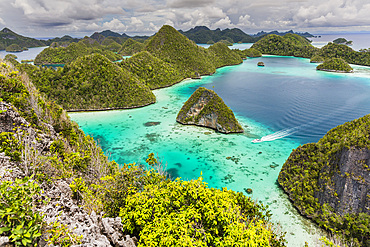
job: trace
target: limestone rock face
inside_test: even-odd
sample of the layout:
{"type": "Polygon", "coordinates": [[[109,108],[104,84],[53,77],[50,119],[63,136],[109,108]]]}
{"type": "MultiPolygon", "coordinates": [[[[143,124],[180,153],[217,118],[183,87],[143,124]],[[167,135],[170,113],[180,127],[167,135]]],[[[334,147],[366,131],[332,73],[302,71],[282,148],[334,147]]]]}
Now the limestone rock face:
{"type": "Polygon", "coordinates": [[[348,213],[350,214],[355,213],[361,213],[361,212],[370,214],[370,171],[364,167],[370,167],[370,150],[365,148],[361,149],[350,149],[344,148],[341,152],[337,154],[338,162],[329,166],[324,166],[320,172],[324,172],[336,171],[331,179],[333,183],[332,185],[325,183],[325,180],[319,179],[319,187],[323,188],[323,192],[316,192],[315,196],[319,199],[320,204],[328,203],[337,213],[343,216],[348,213]],[[333,190],[338,195],[334,196],[333,190]]]}
{"type": "MultiPolygon", "coordinates": [[[[102,218],[103,213],[98,216],[94,211],[89,213],[72,198],[72,193],[69,185],[72,181],[72,178],[62,178],[64,179],[54,180],[52,183],[46,182],[39,184],[43,192],[40,196],[44,199],[48,199],[47,204],[37,206],[36,210],[40,212],[44,217],[44,221],[48,223],[57,222],[65,225],[70,229],[72,233],[83,237],[79,246],[98,246],[102,247],[109,246],[132,247],[136,246],[137,241],[136,237],[131,237],[123,233],[123,229],[120,218],[102,218]]],[[[0,108],[3,112],[0,113],[0,132],[9,132],[22,139],[23,144],[35,150],[36,153],[41,154],[48,151],[52,142],[56,139],[57,135],[52,126],[43,123],[50,131],[47,133],[33,129],[29,124],[18,112],[12,105],[2,101],[0,104],[0,108]],[[27,133],[22,137],[20,133],[27,133]]],[[[21,162],[15,162],[2,151],[0,154],[0,183],[4,181],[13,181],[17,178],[23,178],[31,175],[23,161],[21,162]]],[[[8,237],[0,236],[0,246],[13,246],[8,237]]],[[[45,239],[48,235],[42,235],[37,246],[48,246],[45,239]]]]}
{"type": "Polygon", "coordinates": [[[213,91],[205,88],[200,87],[196,90],[184,105],[180,111],[177,117],[176,121],[182,124],[187,124],[208,127],[216,130],[222,133],[240,133],[244,131],[240,124],[239,124],[230,108],[228,108],[221,98],[213,91]]]}

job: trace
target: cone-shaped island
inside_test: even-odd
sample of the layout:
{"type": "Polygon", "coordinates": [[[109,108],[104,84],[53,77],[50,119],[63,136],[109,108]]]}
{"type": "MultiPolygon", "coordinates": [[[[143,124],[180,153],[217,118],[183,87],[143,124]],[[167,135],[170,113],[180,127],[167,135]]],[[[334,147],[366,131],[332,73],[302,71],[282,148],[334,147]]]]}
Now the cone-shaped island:
{"type": "Polygon", "coordinates": [[[244,131],[240,124],[239,124],[232,111],[224,102],[214,91],[201,87],[196,90],[186,102],[178,114],[176,119],[178,123],[193,125],[202,126],[214,129],[222,133],[240,133],[244,132],[244,131]]]}

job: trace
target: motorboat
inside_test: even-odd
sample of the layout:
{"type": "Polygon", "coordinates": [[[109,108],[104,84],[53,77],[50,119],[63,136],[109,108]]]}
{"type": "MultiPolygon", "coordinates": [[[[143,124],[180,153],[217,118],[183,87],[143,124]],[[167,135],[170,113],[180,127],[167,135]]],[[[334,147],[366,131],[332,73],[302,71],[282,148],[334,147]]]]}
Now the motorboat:
{"type": "Polygon", "coordinates": [[[252,140],[252,143],[259,143],[264,142],[260,139],[256,139],[252,140]]]}

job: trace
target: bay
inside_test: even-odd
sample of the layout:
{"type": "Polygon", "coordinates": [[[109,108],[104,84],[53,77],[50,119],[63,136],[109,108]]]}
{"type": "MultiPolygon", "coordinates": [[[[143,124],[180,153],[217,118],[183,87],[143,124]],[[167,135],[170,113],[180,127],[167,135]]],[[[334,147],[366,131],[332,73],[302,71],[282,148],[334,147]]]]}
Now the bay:
{"type": "Polygon", "coordinates": [[[370,105],[370,71],[367,67],[355,66],[355,74],[338,74],[316,71],[315,64],[311,64],[308,59],[290,57],[264,56],[260,58],[248,59],[240,65],[221,68],[212,76],[206,76],[199,80],[187,80],[171,87],[154,91],[158,103],[139,109],[98,112],[70,113],[71,118],[78,123],[85,132],[93,136],[101,145],[105,153],[120,164],[136,162],[144,164],[148,154],[154,152],[166,164],[167,170],[172,177],[180,177],[184,179],[196,179],[202,172],[204,179],[210,187],[219,188],[224,187],[245,193],[245,189],[249,188],[253,190],[252,198],[269,205],[273,215],[273,221],[280,222],[282,230],[287,232],[288,246],[303,246],[305,241],[314,245],[319,242],[318,238],[324,234],[310,221],[300,215],[277,184],[277,179],[280,169],[292,150],[302,144],[317,141],[331,128],[369,113],[370,105]],[[176,116],[182,105],[200,85],[215,91],[235,113],[245,130],[243,134],[224,135],[209,129],[193,126],[184,126],[175,122],[176,116]],[[272,141],[259,144],[251,144],[252,139],[266,136],[272,141]],[[265,67],[256,67],[258,61],[265,62],[265,67]]]}

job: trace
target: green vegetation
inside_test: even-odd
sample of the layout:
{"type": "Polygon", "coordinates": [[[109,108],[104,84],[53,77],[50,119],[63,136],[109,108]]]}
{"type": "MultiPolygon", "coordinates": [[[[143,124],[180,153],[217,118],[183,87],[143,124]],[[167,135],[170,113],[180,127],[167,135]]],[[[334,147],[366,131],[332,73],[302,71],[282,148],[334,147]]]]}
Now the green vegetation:
{"type": "Polygon", "coordinates": [[[337,44],[352,45],[353,42],[352,41],[348,41],[344,38],[338,38],[334,40],[333,43],[337,44]]]}
{"type": "Polygon", "coordinates": [[[213,74],[218,66],[230,65],[227,62],[219,60],[225,58],[233,64],[237,63],[237,61],[242,62],[241,58],[238,58],[235,52],[220,44],[215,45],[213,48],[207,49],[198,46],[193,42],[188,39],[173,28],[165,25],[159,30],[157,34],[148,41],[145,50],[149,51],[153,55],[167,63],[173,64],[177,69],[183,78],[199,78],[199,76],[213,74]]]}
{"type": "Polygon", "coordinates": [[[234,51],[229,49],[226,44],[222,43],[223,42],[219,42],[209,47],[208,50],[213,56],[212,61],[213,59],[213,62],[217,68],[220,67],[230,65],[234,65],[242,63],[242,59],[240,57],[237,52],[234,51]]]}
{"type": "Polygon", "coordinates": [[[17,246],[33,246],[37,239],[37,238],[41,236],[41,229],[43,224],[42,217],[38,212],[34,212],[33,207],[35,203],[42,203],[40,199],[36,201],[36,197],[40,195],[40,186],[33,181],[28,177],[21,179],[16,179],[14,182],[10,181],[5,181],[0,184],[0,235],[5,234],[17,246]]]}
{"type": "Polygon", "coordinates": [[[267,209],[262,205],[254,205],[254,201],[240,193],[236,193],[225,188],[223,190],[211,189],[210,190],[200,177],[198,180],[184,181],[177,179],[173,181],[163,181],[145,186],[142,192],[128,196],[125,204],[121,209],[120,214],[125,231],[132,233],[138,233],[140,239],[139,246],[233,246],[237,245],[250,246],[283,246],[282,237],[270,231],[269,214],[261,213],[267,209]]]}
{"type": "Polygon", "coordinates": [[[77,58],[74,62],[65,65],[63,69],[56,70],[36,67],[31,65],[20,65],[21,69],[27,71],[30,75],[37,88],[66,109],[71,110],[122,108],[128,108],[148,105],[155,102],[155,97],[148,87],[141,82],[138,78],[124,68],[120,68],[118,65],[113,63],[103,56],[99,54],[94,54],[77,58]]]}
{"type": "Polygon", "coordinates": [[[12,44],[7,47],[6,48],[6,52],[22,52],[23,50],[24,49],[17,44],[12,44]]]}
{"type": "Polygon", "coordinates": [[[289,56],[293,56],[309,58],[313,56],[317,52],[318,48],[313,47],[308,39],[298,35],[289,33],[283,36],[280,36],[273,34],[264,37],[251,46],[253,48],[259,50],[261,53],[266,54],[278,55],[289,56]]]}
{"type": "Polygon", "coordinates": [[[121,59],[121,56],[118,55],[111,51],[103,49],[103,47],[98,44],[95,40],[91,39],[84,39],[77,43],[70,43],[67,47],[47,48],[37,55],[34,61],[34,65],[62,64],[66,64],[71,62],[75,60],[80,57],[91,54],[96,53],[100,54],[106,57],[112,61],[116,61],[121,59]]]}
{"type": "Polygon", "coordinates": [[[15,33],[9,29],[8,28],[4,28],[4,29],[0,31],[0,50],[3,50],[12,45],[16,45],[22,49],[20,50],[24,50],[24,48],[46,46],[45,42],[35,39],[22,36],[15,33]]]}
{"type": "Polygon", "coordinates": [[[214,91],[201,87],[199,87],[191,96],[185,103],[178,114],[176,120],[183,124],[191,124],[203,126],[212,128],[224,133],[239,133],[244,131],[243,129],[236,119],[231,109],[227,107],[223,101],[214,91]],[[211,122],[209,119],[210,123],[207,123],[207,119],[210,115],[213,118],[211,122]],[[193,109],[197,109],[195,115],[193,109]]]}
{"type": "Polygon", "coordinates": [[[370,66],[370,52],[362,51],[355,51],[351,48],[346,45],[330,43],[329,43],[323,47],[319,50],[318,55],[320,55],[325,58],[341,58],[347,62],[347,63],[361,65],[370,66]]]}
{"type": "Polygon", "coordinates": [[[260,61],[260,62],[257,63],[257,66],[262,66],[262,67],[266,65],[264,63],[260,61]]]}
{"type": "Polygon", "coordinates": [[[170,86],[182,80],[183,78],[180,74],[178,70],[172,65],[161,60],[155,57],[148,52],[144,51],[134,55],[133,57],[126,59],[120,63],[121,67],[128,70],[139,78],[151,89],[155,89],[170,86]]]}
{"type": "Polygon", "coordinates": [[[7,54],[4,58],[4,60],[10,60],[14,59],[14,60],[18,58],[16,55],[12,54],[7,54]]]}
{"type": "Polygon", "coordinates": [[[324,60],[332,58],[340,58],[351,64],[370,66],[370,51],[366,49],[358,51],[355,51],[351,48],[346,45],[341,44],[337,44],[329,42],[328,44],[321,48],[317,48],[312,46],[309,41],[304,38],[297,35],[287,34],[282,37],[275,35],[269,35],[263,38],[254,44],[253,44],[252,48],[254,48],[265,54],[302,57],[307,58],[312,58],[314,62],[318,55],[324,60]]]}
{"type": "Polygon", "coordinates": [[[237,28],[221,30],[220,29],[212,30],[206,27],[202,26],[198,26],[196,27],[184,32],[180,31],[183,34],[188,38],[196,43],[200,44],[204,44],[212,42],[214,43],[223,40],[227,40],[231,43],[236,43],[240,42],[245,43],[253,43],[259,39],[258,37],[256,38],[244,33],[243,31],[237,28]]]}
{"type": "Polygon", "coordinates": [[[201,75],[206,75],[214,73],[217,67],[213,63],[210,55],[205,48],[200,47],[182,35],[172,27],[165,25],[158,31],[156,35],[149,40],[145,48],[148,51],[153,55],[168,63],[172,63],[180,72],[184,78],[197,78],[201,75]]]}
{"type": "Polygon", "coordinates": [[[121,55],[126,56],[130,56],[135,54],[141,51],[143,51],[145,45],[143,43],[136,41],[132,39],[128,39],[123,43],[122,48],[117,52],[121,55]]]}
{"type": "MultiPolygon", "coordinates": [[[[57,221],[50,224],[45,224],[37,211],[40,204],[35,201],[39,193],[39,184],[44,183],[52,184],[61,181],[71,181],[72,197],[78,202],[82,209],[99,214],[104,210],[107,216],[115,217],[122,216],[125,234],[133,234],[139,238],[139,246],[155,245],[161,243],[166,247],[175,242],[161,242],[159,241],[172,241],[179,237],[187,243],[176,240],[175,245],[186,244],[190,241],[197,246],[207,246],[218,244],[227,246],[242,243],[260,246],[284,246],[284,234],[278,233],[270,221],[271,214],[266,207],[241,194],[225,189],[221,190],[208,188],[201,178],[185,182],[180,180],[170,181],[160,169],[161,166],[151,153],[146,162],[155,169],[146,170],[143,166],[132,164],[124,164],[120,169],[114,161],[110,162],[91,137],[85,135],[76,124],[71,122],[63,109],[53,102],[43,98],[26,75],[15,71],[11,64],[0,63],[0,95],[5,102],[12,104],[20,115],[30,122],[30,126],[14,126],[15,130],[3,136],[1,147],[5,149],[18,149],[20,154],[16,160],[27,175],[34,174],[31,180],[27,177],[21,180],[0,182],[0,229],[2,236],[9,236],[16,245],[35,246],[40,235],[45,233],[48,244],[67,246],[80,243],[81,237],[74,234],[64,225],[57,221]],[[50,134],[50,124],[58,134],[53,137],[53,143],[41,153],[31,140],[28,132],[21,128],[30,127],[35,130],[37,137],[36,142],[43,142],[42,138],[50,134]],[[22,145],[8,144],[17,139],[22,145]]],[[[88,60],[107,70],[113,64],[100,55],[91,55],[91,57],[80,58],[70,65],[69,71],[85,65],[90,69],[88,60]]],[[[80,77],[89,78],[82,69],[80,77]]],[[[9,150],[9,154],[15,153],[9,150]]]]}
{"type": "Polygon", "coordinates": [[[248,48],[250,49],[246,49],[242,52],[244,53],[246,57],[261,57],[262,55],[262,53],[258,50],[254,48],[248,48]]]}
{"type": "MultiPolygon", "coordinates": [[[[366,213],[354,213],[341,215],[326,203],[319,203],[318,194],[328,190],[324,188],[333,187],[333,177],[337,174],[341,175],[339,168],[338,160],[343,150],[359,149],[363,148],[370,149],[369,135],[370,129],[370,114],[363,117],[341,125],[331,130],[317,143],[306,144],[295,149],[283,166],[278,179],[279,183],[302,214],[306,215],[311,218],[322,227],[340,236],[345,236],[347,240],[356,242],[362,246],[369,246],[370,242],[370,215],[366,213]]],[[[335,189],[329,192],[334,199],[338,197],[335,189]]],[[[369,170],[365,163],[362,168],[369,170]]],[[[350,174],[343,174],[345,177],[350,178],[350,174]]]]}
{"type": "Polygon", "coordinates": [[[325,60],[322,56],[316,55],[315,55],[310,59],[310,63],[323,63],[325,60]]]}
{"type": "Polygon", "coordinates": [[[323,64],[318,65],[316,69],[319,70],[325,71],[336,72],[348,73],[353,72],[353,70],[351,66],[342,59],[340,58],[334,58],[326,60],[323,64]]]}

